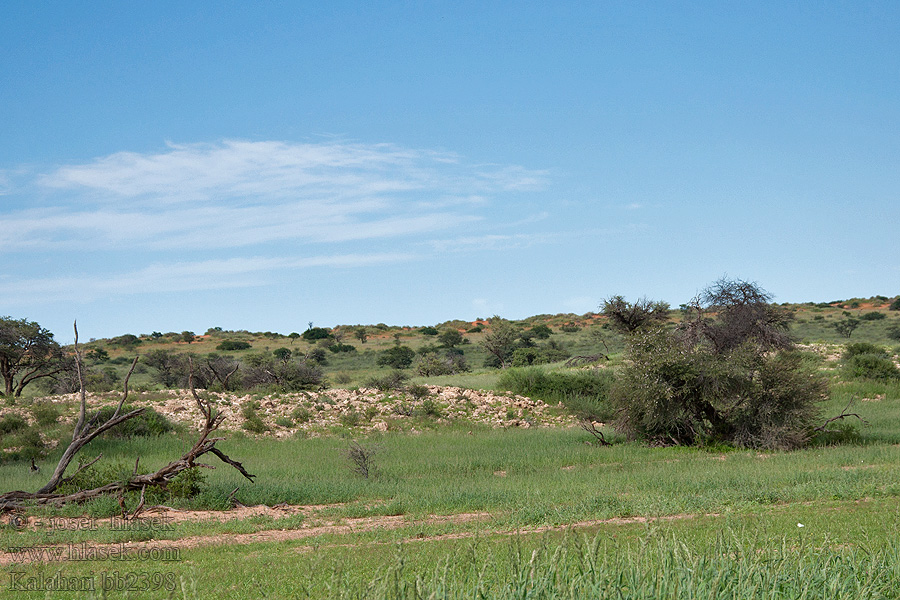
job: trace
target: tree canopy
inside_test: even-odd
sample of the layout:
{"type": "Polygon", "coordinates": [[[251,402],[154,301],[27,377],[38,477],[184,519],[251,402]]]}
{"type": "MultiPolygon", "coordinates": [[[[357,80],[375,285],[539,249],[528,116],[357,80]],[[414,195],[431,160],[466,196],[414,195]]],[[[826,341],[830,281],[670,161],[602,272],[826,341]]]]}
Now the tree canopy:
{"type": "Polygon", "coordinates": [[[65,368],[64,353],[50,331],[27,319],[15,319],[3,316],[0,320],[0,375],[3,379],[5,395],[19,397],[26,386],[37,379],[54,375],[65,368]]]}

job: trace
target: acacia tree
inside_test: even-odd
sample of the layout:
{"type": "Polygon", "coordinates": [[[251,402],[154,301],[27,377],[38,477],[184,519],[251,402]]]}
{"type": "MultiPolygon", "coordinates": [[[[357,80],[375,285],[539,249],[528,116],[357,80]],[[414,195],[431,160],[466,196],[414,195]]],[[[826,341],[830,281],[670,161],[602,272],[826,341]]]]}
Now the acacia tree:
{"type": "Polygon", "coordinates": [[[0,375],[4,379],[4,395],[19,397],[28,384],[38,379],[55,375],[65,369],[64,354],[58,343],[53,340],[53,333],[34,322],[23,319],[15,319],[3,316],[0,320],[0,375]]]}
{"type": "Polygon", "coordinates": [[[513,325],[508,321],[498,316],[494,316],[489,320],[490,326],[482,339],[481,344],[490,355],[490,362],[499,367],[507,367],[516,348],[516,343],[519,333],[513,325]]]}
{"type": "Polygon", "coordinates": [[[794,350],[787,329],[791,314],[769,303],[771,296],[754,283],[722,279],[709,287],[692,302],[685,321],[674,332],[659,326],[639,328],[627,336],[627,361],[609,397],[617,413],[616,427],[631,439],[642,439],[655,444],[729,443],[745,447],[794,448],[803,445],[813,433],[827,389],[826,381],[805,367],[800,356],[794,350]]]}
{"type": "Polygon", "coordinates": [[[668,303],[641,298],[632,304],[626,301],[623,296],[617,295],[604,300],[601,307],[602,312],[608,319],[613,328],[623,333],[632,333],[643,327],[664,322],[668,319],[670,307],[668,303]]]}

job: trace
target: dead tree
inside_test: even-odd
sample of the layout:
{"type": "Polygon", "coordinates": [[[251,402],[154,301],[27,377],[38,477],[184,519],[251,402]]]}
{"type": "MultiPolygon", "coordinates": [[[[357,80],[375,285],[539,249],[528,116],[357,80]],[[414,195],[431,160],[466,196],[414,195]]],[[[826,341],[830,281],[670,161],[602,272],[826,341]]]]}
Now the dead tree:
{"type": "Polygon", "coordinates": [[[104,495],[122,495],[126,492],[140,490],[143,494],[147,487],[164,487],[182,472],[193,467],[215,468],[196,461],[202,456],[210,452],[227,464],[231,465],[252,482],[255,476],[248,473],[240,462],[233,460],[214,445],[224,438],[211,436],[225,418],[223,414],[216,411],[208,400],[201,399],[193,384],[193,362],[190,366],[189,387],[204,422],[199,437],[191,449],[180,458],[171,462],[151,474],[138,474],[138,457],[132,476],[124,481],[113,482],[99,487],[68,494],[54,493],[60,485],[71,480],[80,472],[98,461],[102,455],[90,462],[80,466],[72,476],[63,479],[65,471],[79,450],[102,433],[144,412],[143,407],[123,414],[121,411],[128,394],[128,380],[133,372],[138,359],[134,360],[124,383],[123,394],[113,415],[102,424],[98,424],[99,411],[89,418],[86,415],[86,395],[81,369],[81,362],[76,325],[75,334],[75,357],[80,383],[80,411],[72,441],[65,451],[48,483],[35,493],[12,491],[0,495],[0,512],[18,509],[30,504],[57,506],[70,503],[79,503],[104,495]]]}

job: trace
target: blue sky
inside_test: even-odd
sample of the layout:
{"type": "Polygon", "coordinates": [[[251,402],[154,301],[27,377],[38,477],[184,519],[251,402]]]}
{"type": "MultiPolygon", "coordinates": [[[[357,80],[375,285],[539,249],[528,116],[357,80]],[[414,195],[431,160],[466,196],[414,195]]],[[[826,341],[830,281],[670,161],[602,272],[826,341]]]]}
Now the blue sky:
{"type": "Polygon", "coordinates": [[[210,328],[301,331],[309,324],[435,324],[449,319],[593,311],[609,294],[664,299],[677,306],[723,275],[756,281],[782,301],[821,301],[900,292],[900,264],[896,252],[900,197],[900,4],[893,2],[262,2],[10,2],[0,9],[0,312],[37,321],[68,342],[75,318],[84,337],[210,328]]]}

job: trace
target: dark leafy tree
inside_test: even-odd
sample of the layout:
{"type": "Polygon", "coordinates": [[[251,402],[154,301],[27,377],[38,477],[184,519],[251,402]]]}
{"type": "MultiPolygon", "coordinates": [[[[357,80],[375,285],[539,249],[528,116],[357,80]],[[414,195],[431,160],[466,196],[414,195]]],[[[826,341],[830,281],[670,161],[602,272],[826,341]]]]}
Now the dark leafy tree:
{"type": "Polygon", "coordinates": [[[548,339],[553,333],[550,327],[545,324],[541,323],[541,324],[536,325],[530,330],[535,337],[539,339],[548,339]]]}
{"type": "Polygon", "coordinates": [[[376,361],[379,366],[385,366],[397,369],[401,369],[409,367],[412,363],[415,357],[415,351],[407,346],[398,345],[382,352],[376,361]]]}
{"type": "Polygon", "coordinates": [[[310,327],[300,336],[306,341],[311,342],[322,339],[330,339],[333,337],[331,333],[328,329],[320,327],[310,327]]]}
{"type": "Polygon", "coordinates": [[[359,343],[365,344],[368,338],[367,331],[365,327],[359,327],[354,330],[354,336],[361,342],[359,343]]]}
{"type": "Polygon", "coordinates": [[[669,303],[641,298],[632,304],[626,301],[623,296],[617,295],[604,300],[601,307],[602,314],[607,317],[612,327],[623,333],[632,333],[643,327],[664,322],[669,318],[669,303]]]}
{"type": "Polygon", "coordinates": [[[89,350],[86,354],[86,358],[87,358],[97,363],[102,362],[109,360],[110,356],[106,350],[102,348],[96,348],[89,350]]]}
{"type": "Polygon", "coordinates": [[[463,344],[465,340],[462,334],[457,329],[447,329],[440,333],[438,340],[443,348],[455,348],[455,347],[463,344]]]}
{"type": "Polygon", "coordinates": [[[195,333],[191,331],[183,331],[181,334],[181,340],[189,344],[193,343],[195,341],[196,337],[195,333]]]}
{"type": "Polygon", "coordinates": [[[251,344],[245,341],[235,340],[225,340],[218,344],[215,348],[221,351],[236,351],[243,350],[251,348],[251,344]]]}
{"type": "Polygon", "coordinates": [[[281,347],[273,351],[273,355],[279,360],[283,362],[289,361],[292,355],[291,349],[281,347]]]}
{"type": "Polygon", "coordinates": [[[888,308],[893,311],[900,311],[900,296],[897,296],[891,303],[888,308]]]}
{"type": "Polygon", "coordinates": [[[26,386],[34,381],[55,375],[65,369],[64,354],[58,343],[53,340],[53,333],[34,322],[23,319],[15,319],[3,316],[0,320],[0,375],[4,379],[4,395],[19,397],[26,386]]]}

